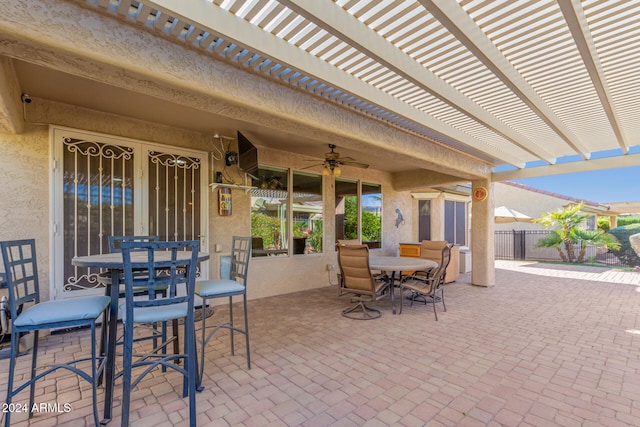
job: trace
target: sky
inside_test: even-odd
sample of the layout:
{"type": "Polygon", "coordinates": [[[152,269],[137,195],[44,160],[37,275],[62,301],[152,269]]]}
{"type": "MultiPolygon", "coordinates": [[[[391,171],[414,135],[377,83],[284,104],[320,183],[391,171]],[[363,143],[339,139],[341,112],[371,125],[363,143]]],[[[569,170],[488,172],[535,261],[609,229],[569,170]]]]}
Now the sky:
{"type": "MultiPolygon", "coordinates": [[[[628,167],[575,173],[513,180],[515,182],[539,189],[570,197],[603,204],[617,202],[640,202],[640,165],[628,167]]],[[[591,153],[590,159],[614,158],[622,155],[621,149],[611,150],[591,153]]],[[[568,156],[557,159],[557,164],[579,161],[584,161],[577,156],[568,156]]],[[[640,155],[640,146],[633,146],[628,151],[629,155],[636,156],[640,155]]],[[[495,171],[514,170],[512,166],[503,165],[494,169],[495,171]]],[[[526,167],[532,167],[545,165],[542,161],[528,163],[526,167]]]]}
{"type": "Polygon", "coordinates": [[[599,203],[636,201],[640,201],[640,166],[594,171],[515,180],[513,181],[535,188],[552,192],[571,197],[599,203]]]}

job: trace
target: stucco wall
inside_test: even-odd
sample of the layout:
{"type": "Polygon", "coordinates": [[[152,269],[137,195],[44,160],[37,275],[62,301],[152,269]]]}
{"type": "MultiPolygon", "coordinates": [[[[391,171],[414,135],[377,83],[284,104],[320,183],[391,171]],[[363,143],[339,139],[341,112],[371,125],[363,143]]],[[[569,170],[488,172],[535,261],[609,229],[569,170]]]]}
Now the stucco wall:
{"type": "MultiPolygon", "coordinates": [[[[500,182],[494,183],[495,207],[505,206],[520,212],[534,218],[538,218],[548,212],[560,209],[569,202],[568,200],[555,197],[551,195],[531,191],[500,182]]],[[[517,223],[495,224],[495,230],[543,230],[544,228],[539,224],[533,223],[519,222],[517,223]]]]}
{"type": "MultiPolygon", "coordinates": [[[[27,131],[21,135],[0,134],[0,216],[0,239],[36,238],[43,295],[47,300],[50,269],[50,217],[49,200],[50,178],[50,139],[48,125],[27,125],[27,131]]],[[[327,177],[324,181],[325,202],[324,253],[320,254],[252,259],[248,296],[252,299],[329,285],[329,279],[326,267],[329,263],[337,265],[333,242],[334,230],[333,177],[327,177]]],[[[166,127],[66,105],[40,100],[29,107],[29,122],[48,123],[146,141],[202,150],[211,151],[211,136],[182,129],[166,127]]],[[[343,177],[381,184],[383,191],[383,247],[378,252],[397,254],[398,242],[416,240],[411,226],[415,212],[409,192],[393,192],[389,174],[378,171],[343,167],[343,177]],[[405,219],[405,224],[395,228],[396,208],[401,210],[405,219]]],[[[217,193],[209,193],[208,251],[212,256],[210,263],[210,276],[215,277],[218,270],[215,248],[218,243],[223,254],[229,252],[232,235],[250,235],[250,195],[241,190],[233,190],[233,214],[228,217],[218,216],[217,193]]],[[[300,169],[308,165],[304,157],[273,150],[259,149],[260,164],[300,169]]]]}
{"type": "MultiPolygon", "coordinates": [[[[336,283],[335,271],[331,274],[326,271],[326,264],[333,264],[337,267],[337,257],[333,246],[335,233],[334,212],[334,177],[325,177],[323,186],[324,196],[324,253],[282,257],[261,257],[251,259],[249,297],[255,298],[311,289],[336,283]]],[[[418,237],[413,235],[411,226],[415,213],[409,192],[396,192],[390,187],[391,176],[387,173],[366,169],[349,168],[345,166],[342,170],[342,178],[355,179],[382,185],[383,197],[383,247],[372,251],[397,256],[400,241],[414,240],[418,237]],[[405,219],[405,224],[395,228],[396,208],[401,210],[405,219]]],[[[250,235],[250,195],[239,189],[232,192],[232,216],[218,216],[217,195],[212,195],[209,225],[214,247],[216,243],[220,244],[222,254],[230,251],[231,235],[250,235]]],[[[289,168],[299,170],[309,165],[308,158],[281,151],[259,148],[259,161],[261,165],[289,168]]],[[[215,259],[211,271],[216,274],[218,267],[215,259]]],[[[219,170],[222,162],[215,162],[214,169],[219,170]]],[[[305,171],[321,172],[320,168],[305,171]]]]}
{"type": "Polygon", "coordinates": [[[23,134],[17,135],[0,133],[0,211],[0,239],[5,240],[35,238],[40,282],[43,299],[49,299],[51,266],[50,262],[51,230],[50,191],[51,176],[50,157],[50,137],[47,123],[147,141],[203,150],[209,150],[209,136],[180,129],[159,126],[114,115],[106,114],[67,105],[38,100],[30,105],[27,123],[23,134]]]}
{"type": "Polygon", "coordinates": [[[49,291],[49,198],[49,174],[48,165],[49,147],[47,127],[29,126],[24,134],[18,135],[0,134],[0,240],[8,240],[34,238],[36,242],[36,252],[43,298],[48,299],[49,291]]]}

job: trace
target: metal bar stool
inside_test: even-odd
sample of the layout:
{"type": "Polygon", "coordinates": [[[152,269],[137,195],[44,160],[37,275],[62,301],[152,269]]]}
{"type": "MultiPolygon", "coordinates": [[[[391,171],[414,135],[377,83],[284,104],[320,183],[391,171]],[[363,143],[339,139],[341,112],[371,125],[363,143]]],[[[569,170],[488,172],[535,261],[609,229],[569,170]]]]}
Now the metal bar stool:
{"type": "MultiPolygon", "coordinates": [[[[97,358],[96,343],[96,320],[105,313],[110,301],[109,297],[101,295],[40,302],[38,274],[36,258],[35,239],[0,242],[0,246],[8,290],[12,324],[11,329],[11,348],[9,374],[7,384],[7,407],[11,404],[13,398],[25,388],[30,387],[29,407],[30,411],[34,406],[35,382],[58,369],[66,369],[75,373],[91,385],[93,410],[95,425],[99,424],[96,395],[96,389],[99,376],[104,367],[105,358],[97,358]],[[91,334],[91,356],[53,365],[38,373],[37,361],[39,330],[90,326],[91,334]],[[20,334],[33,331],[34,337],[30,379],[14,389],[14,375],[16,368],[20,334]],[[75,365],[90,360],[90,370],[81,369],[75,365]],[[22,312],[18,312],[18,306],[23,306],[22,312]]],[[[5,413],[5,426],[9,427],[11,411],[5,413]]],[[[30,412],[29,419],[34,415],[30,412]]]]}

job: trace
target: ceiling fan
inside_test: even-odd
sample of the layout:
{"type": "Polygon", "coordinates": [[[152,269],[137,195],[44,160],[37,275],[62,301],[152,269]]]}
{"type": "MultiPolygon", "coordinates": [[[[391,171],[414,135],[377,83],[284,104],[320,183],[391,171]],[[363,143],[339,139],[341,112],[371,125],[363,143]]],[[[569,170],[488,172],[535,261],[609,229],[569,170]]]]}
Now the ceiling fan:
{"type": "Polygon", "coordinates": [[[364,163],[358,162],[354,159],[350,157],[341,157],[339,153],[334,151],[336,145],[332,144],[328,144],[331,151],[325,154],[325,158],[324,162],[303,168],[305,169],[317,166],[323,166],[323,175],[330,175],[339,176],[341,173],[340,165],[344,165],[362,168],[367,168],[370,166],[364,163]]]}

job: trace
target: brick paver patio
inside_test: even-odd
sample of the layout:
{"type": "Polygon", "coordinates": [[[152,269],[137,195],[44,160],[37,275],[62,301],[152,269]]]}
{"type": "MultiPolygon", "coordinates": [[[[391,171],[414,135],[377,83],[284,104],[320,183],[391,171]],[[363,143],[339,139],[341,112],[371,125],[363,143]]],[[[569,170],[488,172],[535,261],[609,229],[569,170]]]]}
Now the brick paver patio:
{"type": "MultiPolygon", "coordinates": [[[[197,396],[199,420],[201,426],[389,426],[487,426],[589,426],[640,425],[640,273],[613,273],[608,269],[565,268],[548,264],[497,262],[497,286],[490,288],[471,287],[467,274],[445,288],[448,311],[436,322],[430,306],[405,307],[402,316],[392,315],[388,301],[380,302],[383,318],[366,322],[344,319],[339,312],[349,304],[347,298],[338,298],[333,287],[250,301],[250,315],[253,368],[248,372],[241,338],[235,356],[230,356],[228,336],[223,334],[209,344],[206,363],[205,390],[197,396]]],[[[173,373],[164,375],[158,371],[133,392],[131,425],[161,427],[187,424],[187,408],[181,394],[181,379],[173,373]]],[[[36,402],[72,405],[69,413],[38,412],[28,424],[25,413],[12,415],[15,426],[91,426],[89,388],[66,373],[39,383],[36,402]]],[[[87,344],[87,332],[55,335],[46,339],[43,360],[77,351],[80,342],[87,344]]],[[[8,361],[0,360],[0,398],[4,399],[8,361]]],[[[120,425],[120,383],[116,383],[115,416],[110,425],[120,425]]],[[[19,375],[28,372],[28,360],[20,358],[19,375]]],[[[214,317],[223,317],[227,310],[217,307],[214,317]]],[[[19,402],[26,403],[29,394],[24,391],[19,402]]]]}

